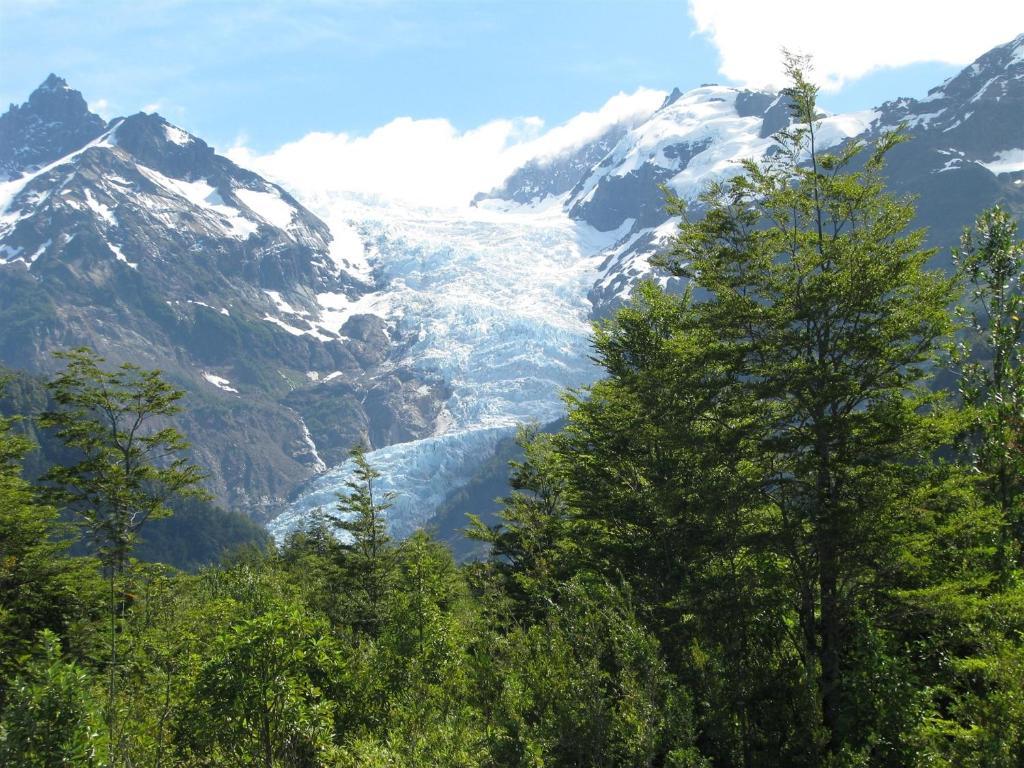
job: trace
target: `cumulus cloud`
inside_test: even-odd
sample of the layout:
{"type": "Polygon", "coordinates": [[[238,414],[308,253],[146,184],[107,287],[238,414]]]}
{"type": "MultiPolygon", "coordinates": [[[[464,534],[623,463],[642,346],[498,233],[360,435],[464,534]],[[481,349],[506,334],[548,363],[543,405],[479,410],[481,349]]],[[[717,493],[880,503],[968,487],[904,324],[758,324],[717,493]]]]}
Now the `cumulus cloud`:
{"type": "Polygon", "coordinates": [[[596,137],[614,123],[625,121],[637,121],[652,113],[664,98],[665,92],[641,89],[631,94],[618,94],[595,112],[583,112],[561,125],[546,130],[543,120],[537,117],[495,120],[470,130],[459,131],[447,119],[426,119],[398,118],[362,137],[343,133],[315,132],[266,154],[255,153],[241,140],[226,153],[236,162],[276,180],[305,198],[327,193],[348,192],[369,196],[399,199],[418,204],[442,207],[464,206],[477,192],[493,189],[518,167],[532,158],[546,158],[596,137]]]}
{"type": "Polygon", "coordinates": [[[718,49],[721,59],[720,72],[731,80],[753,88],[777,88],[785,84],[780,59],[780,48],[813,55],[815,80],[826,90],[838,90],[846,83],[879,68],[898,67],[920,62],[937,62],[955,65],[967,64],[992,47],[1002,44],[1024,31],[1024,3],[1001,0],[907,0],[859,0],[854,4],[823,3],[818,0],[780,0],[771,3],[746,0],[689,0],[690,11],[699,32],[707,35],[718,49]]]}

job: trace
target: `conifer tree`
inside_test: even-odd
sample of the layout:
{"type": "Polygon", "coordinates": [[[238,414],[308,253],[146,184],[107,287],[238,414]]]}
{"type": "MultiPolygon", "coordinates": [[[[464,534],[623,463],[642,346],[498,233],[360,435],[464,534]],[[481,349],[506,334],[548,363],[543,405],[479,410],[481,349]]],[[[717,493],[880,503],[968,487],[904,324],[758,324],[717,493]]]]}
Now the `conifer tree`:
{"type": "Polygon", "coordinates": [[[697,305],[704,326],[734,350],[741,387],[766,406],[755,458],[763,473],[760,494],[778,511],[779,541],[796,594],[802,651],[819,706],[826,755],[850,754],[862,746],[869,730],[859,719],[854,697],[846,684],[859,611],[868,610],[881,587],[876,573],[894,553],[903,519],[900,505],[923,479],[911,464],[929,457],[945,437],[939,423],[928,414],[938,397],[924,390],[928,367],[951,325],[946,309],[953,296],[953,281],[925,267],[933,252],[922,249],[923,232],[905,232],[913,216],[912,204],[886,194],[882,174],[886,152],[905,139],[899,131],[882,134],[871,150],[855,139],[826,154],[820,146],[816,88],[805,76],[806,61],[789,55],[787,65],[793,125],[776,135],[776,152],[762,162],[747,161],[738,177],[712,186],[701,198],[707,213],[701,221],[685,222],[666,264],[676,275],[691,277],[709,296],[697,305]]]}
{"type": "Polygon", "coordinates": [[[965,321],[969,336],[953,348],[953,359],[960,375],[959,390],[964,404],[972,408],[975,429],[969,440],[972,465],[983,476],[986,500],[998,506],[1002,514],[1004,528],[1000,543],[1002,565],[1005,572],[1014,556],[1008,549],[1016,548],[1018,558],[1023,554],[1024,536],[1024,284],[1024,242],[1016,241],[1017,222],[1005,211],[997,207],[979,214],[973,231],[964,231],[959,251],[954,251],[954,261],[970,287],[966,305],[958,308],[958,313],[965,321]]]}
{"type": "Polygon", "coordinates": [[[354,467],[353,478],[345,482],[349,494],[338,493],[337,513],[330,518],[342,537],[339,567],[347,591],[343,598],[351,604],[354,626],[373,636],[379,631],[385,608],[384,602],[395,570],[395,554],[387,531],[386,512],[393,505],[394,494],[389,492],[381,494],[375,490],[374,483],[382,475],[368,463],[363,448],[357,447],[350,452],[354,467]]]}

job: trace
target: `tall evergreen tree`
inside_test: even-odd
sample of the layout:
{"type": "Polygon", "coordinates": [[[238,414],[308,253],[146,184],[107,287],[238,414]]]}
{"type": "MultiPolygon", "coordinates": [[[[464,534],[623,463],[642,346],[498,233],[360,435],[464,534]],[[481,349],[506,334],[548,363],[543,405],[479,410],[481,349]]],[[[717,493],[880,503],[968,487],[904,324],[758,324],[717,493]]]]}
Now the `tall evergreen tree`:
{"type": "Polygon", "coordinates": [[[999,507],[1005,523],[1000,545],[1005,569],[1014,556],[1024,556],[1024,387],[1024,242],[1016,241],[1017,224],[1007,212],[996,206],[978,216],[973,232],[965,230],[959,251],[954,251],[954,261],[970,287],[966,305],[959,307],[959,314],[966,322],[967,338],[955,347],[953,358],[960,375],[959,388],[962,401],[973,409],[974,430],[969,440],[972,464],[984,478],[986,499],[999,507]]]}
{"type": "Polygon", "coordinates": [[[361,630],[373,635],[379,631],[385,610],[385,599],[395,571],[395,555],[387,530],[386,512],[393,505],[394,493],[378,493],[373,484],[382,475],[367,462],[364,450],[360,447],[352,450],[351,455],[354,466],[353,478],[347,481],[348,494],[338,493],[337,514],[330,517],[341,538],[339,572],[343,581],[344,598],[350,605],[352,623],[361,630]]]}
{"type": "Polygon", "coordinates": [[[702,198],[708,212],[701,221],[685,222],[666,264],[675,274],[691,277],[709,296],[697,308],[704,324],[735,350],[743,388],[767,405],[756,459],[763,472],[761,492],[778,512],[779,536],[796,600],[802,651],[820,705],[824,753],[834,756],[864,747],[869,728],[855,709],[855,699],[845,682],[856,640],[858,614],[870,608],[880,586],[876,575],[893,552],[904,520],[901,505],[922,479],[912,464],[927,458],[942,440],[942,431],[928,408],[937,399],[923,388],[929,364],[951,325],[946,309],[953,297],[953,281],[924,267],[933,252],[921,249],[923,232],[905,233],[914,213],[911,203],[886,195],[881,173],[886,153],[904,138],[898,131],[882,135],[870,151],[856,139],[827,154],[820,147],[816,89],[805,74],[806,61],[787,57],[793,125],[775,136],[777,151],[764,162],[747,161],[742,176],[712,186],[702,198]]]}

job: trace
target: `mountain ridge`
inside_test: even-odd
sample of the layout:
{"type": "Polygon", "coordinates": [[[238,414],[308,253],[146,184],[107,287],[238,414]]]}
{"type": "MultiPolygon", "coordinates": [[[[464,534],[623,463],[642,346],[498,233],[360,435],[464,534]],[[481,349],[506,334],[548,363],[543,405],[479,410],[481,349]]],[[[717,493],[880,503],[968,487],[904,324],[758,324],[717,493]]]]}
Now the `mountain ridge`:
{"type": "MultiPolygon", "coordinates": [[[[707,181],[737,173],[740,158],[764,156],[772,146],[771,136],[790,122],[785,99],[778,94],[707,84],[685,92],[676,88],[649,119],[625,133],[605,155],[582,173],[560,204],[569,216],[608,232],[629,223],[628,231],[606,254],[601,276],[590,293],[597,316],[607,314],[624,301],[638,280],[656,275],[647,263],[675,231],[675,222],[666,214],[660,184],[667,184],[689,203],[694,216],[701,214],[697,194],[707,181]],[[724,129],[718,136],[709,135],[707,119],[692,127],[687,120],[713,104],[732,105],[706,117],[724,129]],[[729,142],[740,143],[739,151],[729,152],[729,142]]],[[[894,192],[921,194],[918,224],[930,228],[929,244],[948,249],[980,210],[1000,201],[1022,216],[1021,179],[1024,161],[1024,34],[981,55],[976,61],[920,99],[900,98],[861,112],[824,116],[825,148],[851,140],[866,140],[903,123],[914,140],[891,151],[888,178],[894,192]],[[936,180],[935,175],[953,170],[958,172],[936,180]]],[[[518,170],[495,192],[506,202],[521,202],[519,190],[508,184],[517,178],[518,170]]],[[[533,179],[534,186],[543,186],[544,179],[533,179]]]]}
{"type": "Polygon", "coordinates": [[[398,362],[400,344],[392,342],[382,318],[360,312],[358,301],[371,287],[334,250],[330,230],[282,188],[219,155],[206,143],[155,114],[139,113],[107,122],[87,111],[83,97],[53,75],[22,104],[1,116],[9,175],[0,190],[0,362],[39,373],[53,371],[50,352],[68,346],[90,345],[113,362],[130,361],[160,369],[191,394],[183,425],[193,438],[197,458],[211,470],[210,487],[220,503],[265,517],[274,513],[301,480],[342,457],[353,444],[393,440],[431,432],[445,387],[441,380],[426,381],[398,362]],[[52,143],[27,154],[6,149],[28,145],[41,137],[52,143]],[[64,130],[53,120],[55,99],[71,120],[64,130]],[[325,409],[347,414],[337,422],[322,416],[325,409]]]}
{"type": "MultiPolygon", "coordinates": [[[[671,286],[648,262],[676,232],[677,222],[663,210],[662,183],[689,200],[691,215],[700,216],[698,193],[708,181],[733,176],[742,157],[764,157],[789,119],[786,100],[778,94],[713,85],[661,95],[647,113],[611,120],[582,144],[526,162],[492,192],[477,195],[470,210],[445,214],[326,195],[318,216],[304,207],[301,186],[267,179],[222,157],[200,139],[156,116],[140,113],[108,122],[81,112],[84,99],[55,75],[40,94],[0,117],[10,177],[0,185],[0,257],[0,362],[46,374],[52,349],[89,342],[115,362],[127,359],[164,370],[190,393],[182,427],[195,438],[197,459],[211,467],[217,500],[266,520],[278,514],[278,535],[300,524],[309,505],[327,504],[344,484],[346,450],[359,441],[409,504],[396,512],[400,531],[423,524],[433,505],[455,520],[459,506],[436,500],[463,487],[520,420],[558,418],[560,388],[585,384],[592,372],[586,361],[586,320],[607,314],[626,300],[638,280],[653,277],[671,286]],[[323,220],[348,222],[354,235],[344,245],[323,220]],[[72,124],[61,130],[45,117],[66,107],[72,124]],[[15,152],[35,137],[50,142],[33,153],[15,152]]],[[[1020,216],[1024,208],[1024,57],[1020,38],[990,51],[922,99],[897,99],[858,113],[824,116],[821,139],[825,148],[874,137],[903,123],[915,138],[890,154],[889,183],[895,194],[918,194],[919,225],[928,226],[930,243],[948,249],[979,210],[999,201],[1020,216]]]]}

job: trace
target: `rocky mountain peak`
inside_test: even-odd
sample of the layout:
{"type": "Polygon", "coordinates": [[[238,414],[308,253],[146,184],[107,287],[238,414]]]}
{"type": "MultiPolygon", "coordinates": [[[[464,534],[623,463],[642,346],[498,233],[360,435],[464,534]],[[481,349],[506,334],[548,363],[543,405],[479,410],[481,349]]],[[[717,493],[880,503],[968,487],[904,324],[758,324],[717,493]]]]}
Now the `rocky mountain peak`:
{"type": "Polygon", "coordinates": [[[218,154],[206,142],[155,114],[139,113],[107,122],[90,112],[83,96],[53,74],[23,103],[0,117],[0,157],[10,178],[0,179],[0,363],[44,373],[53,369],[52,350],[85,344],[96,349],[112,363],[130,361],[159,369],[189,392],[190,408],[181,425],[192,438],[196,458],[211,470],[208,486],[222,503],[263,515],[280,507],[297,484],[329,462],[340,462],[351,445],[425,436],[432,432],[445,391],[439,380],[427,381],[404,365],[383,318],[364,316],[353,307],[370,286],[347,272],[327,226],[280,187],[218,154]]]}
{"type": "Polygon", "coordinates": [[[71,88],[64,79],[51,73],[23,104],[11,106],[0,118],[0,176],[12,178],[60,158],[92,141],[106,130],[106,121],[89,110],[88,105],[80,92],[71,88]]]}
{"type": "Polygon", "coordinates": [[[58,91],[70,91],[67,81],[51,72],[43,82],[30,97],[30,101],[36,94],[58,91]]]}
{"type": "Polygon", "coordinates": [[[194,175],[207,176],[217,162],[214,150],[202,140],[180,128],[171,124],[158,114],[150,114],[141,112],[125,118],[116,130],[116,143],[138,162],[173,178],[184,178],[194,175]]]}
{"type": "Polygon", "coordinates": [[[903,98],[888,102],[880,107],[875,130],[885,130],[903,124],[915,138],[916,152],[926,149],[944,154],[946,171],[970,162],[989,165],[996,164],[1009,153],[1014,155],[1024,149],[1024,131],[1021,127],[1024,116],[1024,34],[1009,42],[990,50],[953,77],[929,91],[923,99],[903,98]]]}
{"type": "Polygon", "coordinates": [[[666,96],[666,98],[658,109],[663,109],[669,106],[678,100],[684,93],[677,87],[674,87],[670,94],[666,96]]]}

